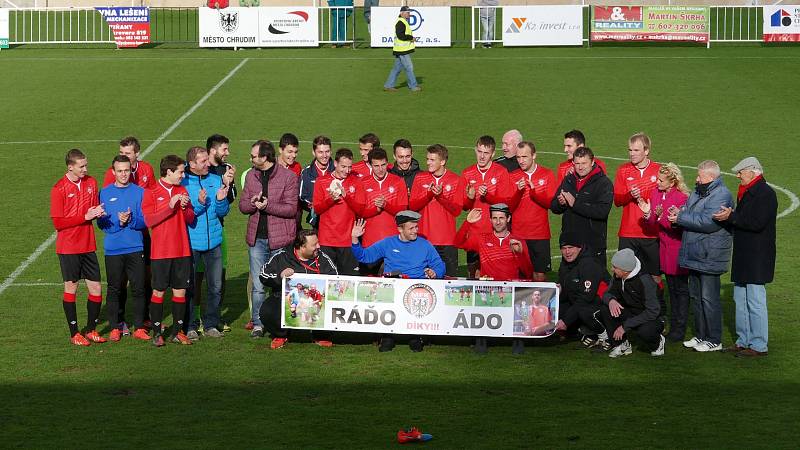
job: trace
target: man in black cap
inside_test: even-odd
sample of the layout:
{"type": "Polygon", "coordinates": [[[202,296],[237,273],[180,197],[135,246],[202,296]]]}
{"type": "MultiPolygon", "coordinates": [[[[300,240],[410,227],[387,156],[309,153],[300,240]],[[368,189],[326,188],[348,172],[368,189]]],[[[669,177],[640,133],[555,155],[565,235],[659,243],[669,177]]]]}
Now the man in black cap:
{"type": "MultiPolygon", "coordinates": [[[[351,234],[353,254],[359,262],[368,264],[384,258],[384,271],[394,277],[423,278],[441,278],[445,271],[445,265],[435,248],[426,239],[417,236],[418,232],[418,222],[421,216],[414,211],[406,210],[398,213],[394,218],[398,228],[399,235],[385,238],[366,248],[362,247],[359,241],[365,230],[365,219],[356,220],[351,234]]],[[[380,339],[379,352],[391,351],[394,347],[394,335],[383,335],[380,339]]],[[[415,352],[423,351],[424,343],[420,335],[409,339],[409,347],[415,352]]]]}
{"type": "Polygon", "coordinates": [[[628,332],[634,330],[650,351],[652,356],[660,356],[664,355],[665,339],[662,333],[664,323],[659,319],[660,305],[657,295],[657,285],[650,275],[641,273],[642,266],[632,249],[619,250],[612,258],[614,277],[611,285],[603,296],[604,307],[600,309],[606,329],[611,334],[613,348],[609,354],[611,358],[632,354],[632,347],[626,337],[628,332]]]}
{"type": "Polygon", "coordinates": [[[608,351],[610,345],[608,339],[608,335],[601,319],[600,311],[603,306],[601,299],[608,287],[609,275],[604,267],[600,265],[596,258],[583,250],[585,246],[576,232],[565,232],[560,235],[560,247],[562,259],[558,274],[558,278],[560,286],[559,313],[560,319],[556,325],[556,330],[564,331],[579,325],[583,335],[581,341],[586,347],[598,347],[608,351]]]}

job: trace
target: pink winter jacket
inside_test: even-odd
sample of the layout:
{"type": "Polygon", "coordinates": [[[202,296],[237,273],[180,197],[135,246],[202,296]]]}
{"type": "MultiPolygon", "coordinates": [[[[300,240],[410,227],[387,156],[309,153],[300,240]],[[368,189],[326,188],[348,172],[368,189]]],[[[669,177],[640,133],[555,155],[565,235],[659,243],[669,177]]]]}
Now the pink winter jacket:
{"type": "Polygon", "coordinates": [[[673,205],[679,208],[684,205],[687,200],[688,196],[677,189],[673,187],[669,191],[663,192],[656,189],[652,190],[650,199],[651,205],[651,212],[648,221],[651,224],[658,224],[659,231],[658,235],[659,243],[659,250],[661,271],[667,275],[685,275],[689,272],[679,266],[679,253],[681,245],[682,228],[674,225],[668,221],[668,209],[673,205]],[[659,206],[661,206],[661,214],[657,217],[656,212],[659,206]]]}
{"type": "MultiPolygon", "coordinates": [[[[278,249],[292,243],[296,235],[297,227],[296,219],[299,191],[299,179],[295,173],[276,163],[268,182],[268,202],[266,207],[268,232],[268,243],[270,249],[278,249]]],[[[239,208],[241,212],[250,216],[247,223],[246,242],[251,248],[255,243],[260,214],[251,200],[253,196],[262,193],[261,176],[261,171],[254,168],[247,173],[242,194],[240,195],[239,208]]]]}

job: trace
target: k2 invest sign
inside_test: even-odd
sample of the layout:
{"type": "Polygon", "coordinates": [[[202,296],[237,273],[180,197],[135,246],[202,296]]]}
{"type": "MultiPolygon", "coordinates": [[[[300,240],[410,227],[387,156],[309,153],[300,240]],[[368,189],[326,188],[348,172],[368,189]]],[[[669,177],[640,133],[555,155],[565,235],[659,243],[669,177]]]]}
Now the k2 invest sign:
{"type": "MultiPolygon", "coordinates": [[[[409,21],[415,41],[416,47],[451,47],[451,11],[449,7],[419,7],[411,9],[409,21]]],[[[395,27],[399,14],[399,7],[371,7],[371,47],[392,47],[395,39],[395,27]]]]}
{"type": "Polygon", "coordinates": [[[199,14],[199,47],[315,47],[319,45],[318,26],[318,9],[310,7],[280,7],[246,8],[231,7],[222,9],[208,8],[202,7],[199,14]]]}
{"type": "Polygon", "coordinates": [[[538,45],[555,46],[568,45],[581,46],[583,39],[583,24],[582,7],[578,5],[568,5],[566,6],[506,6],[502,7],[503,21],[502,26],[503,32],[502,37],[504,46],[534,46],[538,45]]]}
{"type": "Polygon", "coordinates": [[[290,328],[379,333],[430,335],[482,336],[536,338],[545,337],[553,333],[558,317],[558,288],[555,283],[503,282],[455,279],[450,280],[402,279],[302,274],[297,274],[283,280],[283,301],[282,327],[290,328]]]}

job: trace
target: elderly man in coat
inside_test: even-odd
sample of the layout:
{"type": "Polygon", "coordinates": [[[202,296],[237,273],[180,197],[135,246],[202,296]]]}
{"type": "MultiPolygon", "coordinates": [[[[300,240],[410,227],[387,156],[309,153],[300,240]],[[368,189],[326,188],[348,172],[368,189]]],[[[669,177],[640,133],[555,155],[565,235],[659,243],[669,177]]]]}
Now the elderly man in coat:
{"type": "Polygon", "coordinates": [[[722,351],[721,337],[722,333],[722,315],[720,297],[720,276],[728,271],[733,237],[725,225],[714,219],[714,215],[733,205],[732,195],[722,182],[719,164],[707,159],[699,164],[695,190],[680,210],[674,206],[669,209],[669,221],[684,228],[679,258],[679,265],[689,270],[689,297],[694,306],[695,336],[684,342],[684,346],[700,352],[722,351]]]}
{"type": "Polygon", "coordinates": [[[734,299],[736,307],[736,324],[737,342],[730,349],[738,357],[766,356],[768,349],[768,320],[765,284],[773,281],[776,253],[776,235],[777,197],[775,192],[767,183],[763,176],[763,168],[756,157],[747,157],[732,169],[740,180],[736,209],[726,208],[714,215],[714,219],[730,226],[733,232],[733,258],[731,276],[734,287],[734,299]]]}

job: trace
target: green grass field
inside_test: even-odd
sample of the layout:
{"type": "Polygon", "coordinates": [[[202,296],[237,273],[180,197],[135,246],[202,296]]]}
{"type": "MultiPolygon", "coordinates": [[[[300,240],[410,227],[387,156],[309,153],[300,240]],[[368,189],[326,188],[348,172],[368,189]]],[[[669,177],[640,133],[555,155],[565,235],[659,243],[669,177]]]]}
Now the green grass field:
{"type": "MultiPolygon", "coordinates": [[[[414,424],[435,435],[425,448],[796,448],[800,381],[797,288],[793,279],[799,266],[797,194],[800,190],[794,136],[800,116],[795,92],[800,65],[800,48],[722,47],[626,47],[564,49],[418,50],[413,61],[424,91],[386,93],[380,90],[392,62],[388,50],[350,49],[225,51],[209,50],[14,49],[0,52],[0,160],[3,201],[0,315],[0,447],[83,447],[94,444],[121,447],[186,444],[196,447],[335,448],[378,448],[392,446],[397,429],[414,424]],[[627,158],[627,136],[645,130],[653,140],[653,160],[681,163],[691,181],[698,161],[713,157],[727,170],[746,155],[759,156],[767,179],[779,187],[777,280],[768,287],[771,329],[769,357],[745,361],[726,354],[700,354],[672,344],[658,360],[641,351],[616,361],[545,340],[529,340],[526,355],[513,357],[507,343],[498,341],[487,356],[475,356],[464,340],[440,341],[417,355],[400,345],[393,353],[380,354],[363,340],[322,350],[301,333],[280,351],[269,351],[269,339],[253,341],[243,327],[247,321],[245,219],[234,207],[226,224],[230,255],[224,316],[234,330],[223,339],[158,349],[131,339],[81,349],[70,345],[60,302],[61,282],[54,246],[45,244],[54,231],[47,213],[50,187],[64,173],[63,154],[73,146],[88,153],[91,174],[99,177],[117,151],[116,141],[129,133],[140,137],[152,163],[169,153],[182,154],[214,132],[232,139],[231,161],[243,170],[251,142],[291,131],[303,139],[300,161],[309,162],[311,138],[326,133],[339,146],[352,146],[364,132],[376,132],[389,147],[397,138],[409,138],[422,161],[426,144],[443,143],[452,151],[448,167],[459,171],[474,161],[471,149],[476,138],[486,133],[499,137],[513,127],[537,143],[539,164],[553,168],[562,158],[562,135],[571,128],[580,128],[612,172],[627,158]]],[[[734,342],[732,286],[723,276],[724,345],[734,342]]],[[[616,248],[617,208],[610,218],[609,248],[616,248]]],[[[85,321],[84,288],[79,291],[79,317],[85,321]]],[[[737,179],[726,174],[727,186],[735,190],[737,179]]]]}
{"type": "Polygon", "coordinates": [[[385,285],[377,282],[378,286],[373,296],[372,286],[376,283],[370,282],[359,282],[358,284],[356,298],[357,302],[364,302],[371,303],[375,302],[380,303],[392,303],[394,300],[394,289],[389,285],[385,285]]]}
{"type": "Polygon", "coordinates": [[[355,301],[355,283],[352,281],[328,281],[328,293],[327,300],[336,301],[355,301]],[[341,296],[336,288],[336,283],[346,283],[345,288],[341,296]]]}

